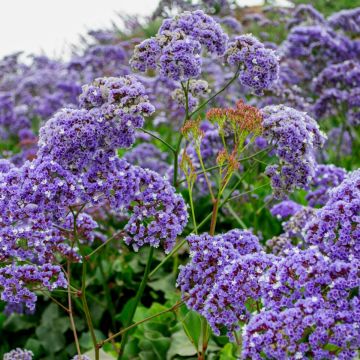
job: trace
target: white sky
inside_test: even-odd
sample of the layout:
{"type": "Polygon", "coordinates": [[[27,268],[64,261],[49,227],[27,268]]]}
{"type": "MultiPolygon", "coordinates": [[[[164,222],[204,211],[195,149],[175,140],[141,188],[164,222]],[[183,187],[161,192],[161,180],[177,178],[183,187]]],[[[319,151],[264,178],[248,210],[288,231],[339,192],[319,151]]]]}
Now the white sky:
{"type": "MultiPolygon", "coordinates": [[[[69,53],[69,45],[78,43],[80,34],[84,34],[89,30],[109,27],[111,21],[121,24],[115,13],[122,12],[127,14],[150,15],[156,7],[158,0],[2,0],[2,10],[0,14],[0,57],[18,51],[23,51],[27,53],[38,53],[43,52],[51,56],[58,56],[69,53]]],[[[262,0],[239,0],[240,4],[253,4],[262,3],[262,0]]]]}

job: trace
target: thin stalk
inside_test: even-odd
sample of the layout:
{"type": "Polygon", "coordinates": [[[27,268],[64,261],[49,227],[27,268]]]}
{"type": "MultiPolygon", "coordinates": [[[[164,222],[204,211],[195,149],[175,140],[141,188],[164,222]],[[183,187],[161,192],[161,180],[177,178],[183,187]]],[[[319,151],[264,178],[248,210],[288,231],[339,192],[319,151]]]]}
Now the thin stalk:
{"type": "Polygon", "coordinates": [[[174,147],[173,147],[167,142],[163,139],[151,132],[142,128],[140,130],[154,138],[162,143],[170,150],[174,153],[176,151],[174,147]]]}
{"type": "MultiPolygon", "coordinates": [[[[216,165],[205,169],[197,172],[195,173],[197,176],[200,175],[205,174],[203,173],[208,172],[219,169],[228,165],[228,163],[225,163],[221,165],[216,165]]],[[[249,156],[242,158],[241,158],[237,160],[241,163],[243,161],[249,160],[254,158],[258,155],[266,151],[268,151],[272,149],[273,148],[272,146],[261,150],[249,156]]],[[[184,179],[180,181],[177,183],[180,184],[186,181],[186,179],[184,179]]]]}
{"type": "Polygon", "coordinates": [[[195,212],[193,201],[192,193],[193,187],[188,184],[189,192],[189,197],[190,205],[192,216],[193,223],[195,235],[196,234],[198,233],[195,212]]]}
{"type": "Polygon", "coordinates": [[[212,201],[216,200],[215,199],[212,189],[212,188],[209,178],[208,180],[207,172],[205,168],[201,154],[200,148],[196,149],[196,151],[198,158],[199,159],[203,174],[204,174],[205,180],[207,184],[212,201]]]}
{"type": "Polygon", "coordinates": [[[234,75],[227,84],[218,91],[208,99],[201,104],[191,113],[190,112],[189,118],[190,118],[198,112],[210,102],[217,96],[221,93],[227,88],[238,78],[240,70],[240,65],[234,75]]]}
{"type": "Polygon", "coordinates": [[[97,341],[95,332],[86,298],[86,281],[87,263],[85,259],[85,255],[82,250],[78,235],[77,228],[77,218],[81,211],[85,205],[76,213],[70,208],[71,213],[73,214],[74,224],[74,239],[79,248],[81,255],[83,259],[82,267],[82,271],[81,290],[80,290],[83,309],[86,319],[94,347],[95,353],[95,360],[100,360],[99,354],[99,350],[97,347],[97,341]]]}
{"type": "Polygon", "coordinates": [[[130,330],[136,327],[157,317],[170,312],[173,312],[178,308],[183,305],[185,300],[177,302],[175,305],[158,313],[150,316],[130,325],[127,327],[116,333],[112,335],[106,339],[99,342],[97,346],[99,348],[103,347],[103,345],[122,335],[127,333],[130,330]]]}
{"type": "Polygon", "coordinates": [[[77,352],[80,358],[81,358],[81,352],[78,338],[74,319],[73,315],[72,300],[70,288],[71,270],[70,262],[68,259],[67,264],[67,268],[68,288],[68,308],[69,306],[68,312],[72,329],[77,352]]]}
{"type": "Polygon", "coordinates": [[[119,231],[114,234],[89,254],[84,257],[85,260],[88,261],[90,257],[91,257],[104,247],[110,242],[114,239],[118,237],[118,236],[123,234],[123,230],[119,231]]]}
{"type": "MultiPolygon", "coordinates": [[[[179,158],[178,160],[182,139],[183,139],[183,135],[181,131],[180,130],[180,135],[177,142],[174,153],[174,164],[173,183],[173,187],[177,187],[178,169],[179,163],[178,165],[179,160],[179,158]]],[[[189,87],[189,82],[188,80],[186,87],[181,81],[181,85],[184,93],[185,99],[185,117],[183,121],[184,125],[189,118],[189,114],[188,91],[189,87]]]]}
{"type": "Polygon", "coordinates": [[[108,286],[108,282],[105,273],[103,265],[101,260],[98,262],[100,271],[102,278],[102,282],[106,300],[107,306],[107,308],[110,314],[112,324],[114,330],[115,327],[115,320],[116,312],[111,296],[110,290],[108,286]]]}
{"type": "Polygon", "coordinates": [[[69,314],[69,309],[58,301],[58,300],[53,297],[45,292],[46,291],[40,290],[44,296],[47,296],[49,298],[56,304],[60,307],[68,314],[69,314]]]}
{"type": "MultiPolygon", "coordinates": [[[[145,269],[144,274],[137,292],[136,294],[134,303],[131,309],[129,319],[128,317],[126,326],[129,327],[131,324],[137,308],[146,286],[147,280],[148,280],[150,271],[151,265],[153,258],[154,248],[150,247],[148,258],[145,269]]],[[[128,338],[128,334],[126,332],[125,334],[122,338],[121,342],[120,351],[118,359],[122,359],[121,358],[124,352],[126,343],[128,338]]]]}
{"type": "Polygon", "coordinates": [[[264,184],[253,189],[239,194],[229,198],[228,201],[231,201],[239,198],[240,197],[241,197],[249,193],[255,192],[254,191],[267,186],[271,183],[269,182],[265,184],[264,184]]]}
{"type": "Polygon", "coordinates": [[[202,347],[200,352],[198,356],[198,360],[205,360],[205,356],[208,344],[209,338],[209,326],[206,319],[204,318],[201,319],[202,343],[202,347]]]}
{"type": "Polygon", "coordinates": [[[234,218],[243,229],[246,229],[246,225],[245,224],[235,211],[231,206],[232,205],[228,204],[226,206],[229,211],[234,218]]]}

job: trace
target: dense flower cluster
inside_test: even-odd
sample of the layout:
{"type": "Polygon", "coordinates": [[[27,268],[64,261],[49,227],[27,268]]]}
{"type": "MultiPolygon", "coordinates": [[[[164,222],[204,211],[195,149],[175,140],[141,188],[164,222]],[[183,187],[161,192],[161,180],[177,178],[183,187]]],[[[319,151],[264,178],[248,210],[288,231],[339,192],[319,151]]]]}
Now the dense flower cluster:
{"type": "MultiPolygon", "coordinates": [[[[187,211],[182,197],[157,173],[134,166],[116,157],[116,148],[130,146],[134,141],[134,130],[143,125],[143,116],[151,114],[154,109],[147,99],[144,88],[134,77],[98,79],[92,84],[84,87],[80,100],[81,109],[64,109],[47,122],[41,130],[37,159],[18,168],[3,160],[0,179],[1,196],[0,200],[1,244],[0,258],[5,261],[4,267],[0,268],[1,276],[0,286],[2,299],[11,304],[24,304],[31,310],[35,307],[36,294],[31,290],[35,287],[45,288],[50,291],[57,287],[66,287],[67,283],[60,267],[53,264],[57,253],[74,261],[80,260],[72,235],[68,234],[74,226],[74,220],[68,210],[83,203],[100,205],[106,199],[111,207],[126,214],[129,219],[124,229],[124,241],[137,249],[145,244],[156,246],[163,245],[166,252],[170,251],[178,234],[182,232],[187,220],[187,211]],[[34,265],[24,265],[16,261],[29,261],[34,265]]],[[[98,226],[88,214],[79,214],[76,225],[80,243],[92,243],[95,237],[94,229],[98,226]]]]}
{"type": "MultiPolygon", "coordinates": [[[[282,223],[283,233],[270,239],[266,241],[266,246],[269,251],[273,254],[278,255],[283,255],[290,249],[295,247],[303,249],[307,247],[307,243],[305,241],[305,236],[306,234],[304,230],[307,223],[313,219],[316,214],[316,210],[310,207],[304,207],[297,204],[299,207],[290,218],[286,221],[282,223]]],[[[282,208],[280,206],[279,210],[282,208]]],[[[295,210],[296,208],[291,209],[295,210]]]]}
{"type": "Polygon", "coordinates": [[[301,205],[293,201],[289,200],[285,200],[275,205],[271,208],[271,214],[276,217],[280,219],[287,218],[291,216],[292,216],[299,211],[302,207],[301,205]]]}
{"type": "Polygon", "coordinates": [[[306,59],[305,63],[310,74],[316,74],[316,72],[323,69],[324,63],[328,65],[351,59],[354,49],[352,42],[346,37],[337,33],[329,28],[319,25],[310,25],[308,26],[297,26],[292,29],[283,45],[281,50],[284,56],[290,58],[303,60],[306,59]]]}
{"type": "Polygon", "coordinates": [[[318,245],[321,250],[333,259],[359,259],[360,255],[360,182],[360,171],[357,170],[347,176],[343,182],[329,193],[329,199],[323,208],[319,210],[315,219],[308,224],[307,231],[306,241],[310,243],[318,245]]]}
{"type": "Polygon", "coordinates": [[[191,257],[190,263],[181,268],[177,283],[186,299],[186,303],[188,307],[197,311],[207,319],[214,332],[218,335],[223,326],[227,327],[228,335],[232,338],[231,332],[237,329],[239,321],[247,321],[249,314],[245,305],[246,301],[251,298],[256,300],[259,296],[259,287],[257,279],[262,275],[263,271],[269,264],[269,259],[262,253],[257,237],[250,232],[235,229],[224,234],[213,236],[207,234],[197,235],[190,235],[187,239],[190,245],[191,257]]]}
{"type": "Polygon", "coordinates": [[[31,360],[33,359],[33,355],[32,351],[24,349],[17,348],[5,354],[4,355],[3,360],[31,360]]]}
{"type": "Polygon", "coordinates": [[[275,198],[281,198],[287,193],[292,191],[296,188],[305,188],[311,180],[314,174],[314,151],[323,145],[326,136],[320,131],[316,122],[307,114],[285,106],[281,105],[279,106],[268,106],[262,109],[264,119],[263,121],[264,135],[275,148],[275,152],[281,162],[277,165],[269,165],[266,169],[266,173],[271,179],[275,198]]]}
{"type": "Polygon", "coordinates": [[[171,19],[164,20],[162,26],[161,26],[158,34],[165,35],[169,32],[180,31],[184,32],[187,36],[197,41],[206,48],[209,53],[218,55],[219,56],[223,55],[225,51],[228,38],[226,34],[218,23],[211,17],[207,15],[201,10],[197,10],[193,12],[185,12],[171,19]]]}
{"type": "Polygon", "coordinates": [[[184,81],[196,78],[201,74],[201,55],[202,45],[209,53],[221,56],[225,52],[227,41],[227,36],[218,23],[211,17],[200,10],[192,12],[185,12],[173,18],[165,20],[160,28],[156,37],[148,39],[139,44],[135,48],[134,54],[130,62],[132,67],[137,70],[144,72],[150,69],[156,69],[158,66],[161,75],[170,79],[178,81],[184,81]]]}
{"type": "Polygon", "coordinates": [[[360,33],[360,8],[354,8],[356,9],[347,10],[343,10],[329,17],[328,21],[330,25],[334,28],[339,28],[345,31],[345,32],[349,32],[355,35],[359,35],[360,33]]]}
{"type": "Polygon", "coordinates": [[[360,65],[358,61],[349,60],[342,63],[331,65],[325,68],[314,81],[313,86],[314,90],[320,95],[313,107],[314,113],[320,117],[339,114],[344,116],[347,112],[348,122],[353,125],[359,125],[359,121],[360,113],[359,109],[360,105],[360,65]]]}
{"type": "Polygon", "coordinates": [[[339,185],[344,179],[346,175],[346,171],[344,169],[337,167],[333,165],[317,165],[315,170],[315,174],[310,185],[312,190],[307,192],[306,198],[308,205],[313,207],[318,206],[324,206],[328,200],[329,196],[329,191],[333,188],[339,185]]]}
{"type": "Polygon", "coordinates": [[[260,359],[263,352],[268,358],[281,359],[290,358],[294,359],[311,358],[318,359],[353,358],[355,352],[359,345],[359,314],[356,308],[360,302],[358,296],[353,294],[352,290],[360,285],[359,269],[359,261],[348,262],[334,261],[320,253],[318,249],[314,247],[304,251],[294,250],[289,250],[284,258],[277,260],[260,280],[264,302],[266,310],[254,316],[244,330],[244,358],[260,359]],[[309,341],[303,342],[304,336],[309,336],[309,341]]]}
{"type": "Polygon", "coordinates": [[[263,91],[270,88],[278,76],[279,67],[277,57],[274,51],[269,49],[266,49],[265,46],[254,37],[250,35],[242,35],[237,37],[229,43],[225,56],[228,64],[239,68],[240,70],[239,79],[242,84],[254,90],[255,94],[261,95],[263,91]]]}
{"type": "MultiPolygon", "coordinates": [[[[261,360],[265,356],[269,359],[314,359],[318,360],[325,359],[353,359],[358,347],[358,327],[357,322],[353,323],[353,317],[356,312],[339,312],[321,308],[322,302],[316,298],[298,301],[297,306],[285,310],[280,313],[272,310],[262,312],[254,316],[244,330],[242,358],[261,360]]],[[[354,307],[359,305],[355,302],[354,307]]]]}
{"type": "Polygon", "coordinates": [[[53,160],[61,164],[64,168],[81,172],[98,154],[112,154],[117,147],[130,147],[135,141],[134,131],[143,125],[143,116],[147,116],[154,112],[154,107],[149,103],[145,94],[144,86],[133,77],[124,78],[103,78],[95,80],[90,86],[84,86],[80,99],[80,104],[84,109],[65,109],[58,113],[41,128],[39,143],[40,148],[39,155],[51,156],[53,160]]]}
{"type": "Polygon", "coordinates": [[[10,265],[0,268],[0,288],[2,288],[1,297],[2,300],[8,303],[18,304],[24,303],[29,310],[34,310],[37,297],[35,293],[30,288],[35,287],[44,288],[51,291],[59,287],[63,288],[67,286],[67,282],[60,266],[48,264],[41,265],[43,266],[25,265],[10,265]]]}

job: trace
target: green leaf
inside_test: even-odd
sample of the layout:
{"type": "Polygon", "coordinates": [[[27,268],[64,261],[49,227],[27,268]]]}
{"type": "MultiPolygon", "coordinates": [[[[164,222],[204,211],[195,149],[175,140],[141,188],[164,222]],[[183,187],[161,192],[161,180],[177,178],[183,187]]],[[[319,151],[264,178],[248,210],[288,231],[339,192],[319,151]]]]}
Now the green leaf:
{"type": "MultiPolygon", "coordinates": [[[[87,350],[93,348],[93,344],[90,332],[87,332],[82,334],[79,340],[79,343],[81,347],[87,350]]],[[[95,329],[94,331],[97,339],[98,341],[101,340],[105,339],[105,337],[102,333],[101,331],[95,329]]]]}
{"type": "Polygon", "coordinates": [[[171,345],[168,351],[166,359],[169,360],[173,358],[173,356],[177,355],[184,356],[193,356],[197,354],[197,352],[193,345],[182,329],[172,334],[171,339],[171,345]]]}
{"type": "Polygon", "coordinates": [[[44,348],[47,354],[53,354],[61,350],[65,347],[66,341],[65,337],[62,332],[58,331],[59,330],[49,328],[46,326],[39,326],[36,330],[36,334],[39,340],[39,341],[44,348]]]}
{"type": "Polygon", "coordinates": [[[36,358],[40,357],[42,350],[41,342],[38,340],[33,338],[29,338],[25,344],[24,348],[28,350],[32,351],[35,357],[36,358]]]}
{"type": "Polygon", "coordinates": [[[150,350],[156,355],[156,359],[162,359],[167,352],[169,348],[171,343],[170,338],[166,338],[160,333],[156,331],[145,331],[144,334],[144,339],[139,341],[139,347],[143,350],[147,351],[150,350]]]}
{"type": "Polygon", "coordinates": [[[121,321],[122,324],[126,324],[128,323],[129,315],[135,301],[135,299],[133,298],[126,302],[121,312],[115,316],[115,319],[119,321],[121,321]]]}
{"type": "Polygon", "coordinates": [[[37,324],[36,319],[20,315],[14,314],[8,318],[4,321],[3,330],[7,331],[8,332],[18,332],[22,330],[27,330],[32,328],[36,326],[37,324]]]}
{"type": "Polygon", "coordinates": [[[201,319],[200,315],[193,311],[189,311],[186,315],[182,321],[183,327],[186,334],[194,345],[196,350],[199,348],[199,343],[201,335],[201,319]]]}
{"type": "Polygon", "coordinates": [[[236,350],[235,348],[234,350],[234,345],[232,343],[228,343],[221,349],[220,353],[220,357],[219,360],[236,360],[237,358],[234,354],[234,353],[236,350]]]}
{"type": "Polygon", "coordinates": [[[165,298],[169,301],[168,296],[174,292],[175,286],[175,277],[171,272],[169,275],[165,276],[162,277],[157,280],[149,282],[148,281],[148,286],[152,288],[153,290],[157,291],[161,291],[165,294],[165,298]]]}

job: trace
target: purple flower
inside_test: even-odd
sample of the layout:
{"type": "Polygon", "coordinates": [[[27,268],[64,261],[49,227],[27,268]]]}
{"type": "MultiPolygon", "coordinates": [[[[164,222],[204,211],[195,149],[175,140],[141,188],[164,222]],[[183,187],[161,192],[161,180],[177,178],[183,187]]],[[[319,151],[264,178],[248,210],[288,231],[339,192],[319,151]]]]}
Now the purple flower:
{"type": "Polygon", "coordinates": [[[358,6],[357,8],[344,10],[335,13],[328,18],[328,22],[330,26],[336,29],[340,29],[358,36],[360,33],[360,9],[358,6]]]}
{"type": "Polygon", "coordinates": [[[266,169],[266,173],[271,179],[274,197],[281,198],[287,193],[292,191],[296,188],[305,188],[311,180],[314,174],[314,151],[322,146],[325,140],[325,135],[320,131],[316,122],[305,113],[296,110],[292,108],[281,105],[277,106],[270,105],[262,109],[263,117],[264,115],[263,124],[264,131],[263,135],[275,148],[275,152],[280,161],[280,164],[272,165],[268,165],[266,169]]]}
{"type": "Polygon", "coordinates": [[[240,321],[247,321],[249,314],[244,303],[250,298],[258,299],[260,290],[257,280],[262,274],[265,267],[269,265],[269,259],[261,250],[258,239],[251,232],[234,229],[227,233],[213,236],[207,234],[187,236],[187,240],[189,244],[191,260],[186,266],[181,266],[177,284],[180,288],[189,308],[198,312],[208,320],[215,334],[219,334],[221,326],[226,326],[229,335],[232,339],[231,332],[237,328],[240,321]]]}
{"type": "Polygon", "coordinates": [[[60,287],[65,289],[67,286],[67,282],[60,266],[55,265],[45,264],[41,266],[29,265],[7,265],[4,267],[0,268],[0,278],[1,300],[11,303],[24,303],[29,310],[33,310],[35,308],[35,304],[37,297],[35,293],[30,289],[33,287],[43,287],[50,291],[60,287]]]}
{"type": "Polygon", "coordinates": [[[159,69],[160,75],[166,78],[177,81],[184,81],[196,78],[201,74],[201,54],[202,46],[206,48],[209,53],[221,56],[225,51],[228,37],[215,20],[200,10],[192,12],[185,12],[173,18],[165,20],[154,38],[145,40],[135,47],[134,53],[130,61],[130,65],[135,69],[139,71],[144,72],[150,69],[159,69]]]}
{"type": "Polygon", "coordinates": [[[159,31],[159,34],[164,34],[168,31],[173,31],[180,30],[186,34],[189,37],[197,41],[202,45],[205,46],[208,52],[220,56],[224,54],[226,48],[228,37],[219,24],[211,17],[207,15],[201,10],[197,10],[193,12],[185,12],[170,19],[165,19],[159,31]]]}
{"type": "Polygon", "coordinates": [[[346,171],[331,164],[329,165],[317,165],[315,170],[315,174],[310,185],[311,189],[306,196],[309,206],[315,207],[316,206],[324,206],[329,198],[329,193],[331,189],[339,185],[344,179],[346,175],[346,171]]]}
{"type": "Polygon", "coordinates": [[[12,350],[9,352],[4,354],[3,360],[32,360],[34,355],[32,352],[32,351],[24,349],[17,348],[17,349],[12,350]]]}
{"type": "Polygon", "coordinates": [[[225,57],[228,64],[241,69],[239,77],[240,82],[254,90],[255,94],[260,95],[264,92],[262,91],[269,89],[278,77],[279,67],[278,60],[273,50],[267,49],[256,38],[251,35],[242,35],[237,37],[232,41],[230,42],[226,51],[225,57]]]}
{"type": "Polygon", "coordinates": [[[307,225],[306,232],[306,241],[312,244],[316,244],[325,253],[332,259],[360,259],[360,253],[360,171],[356,170],[348,175],[338,186],[329,192],[329,198],[324,207],[319,210],[316,217],[307,225]]]}
{"type": "Polygon", "coordinates": [[[289,200],[285,200],[273,206],[270,211],[273,216],[275,216],[280,219],[286,218],[292,216],[299,211],[302,207],[301,205],[293,201],[289,200]]]}

